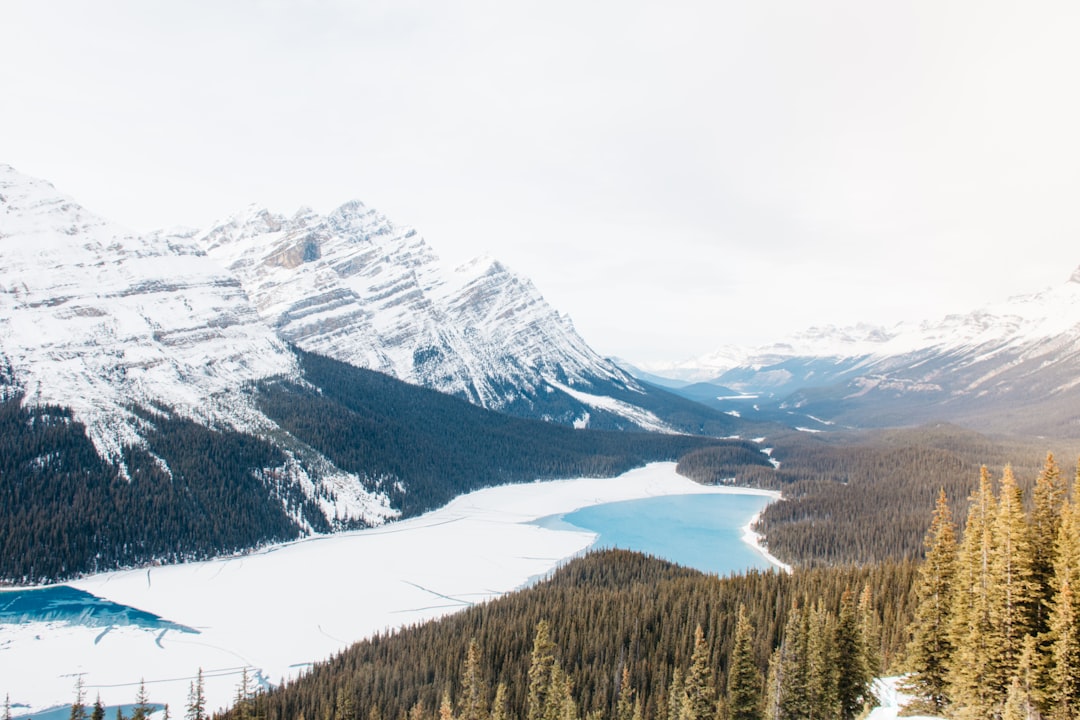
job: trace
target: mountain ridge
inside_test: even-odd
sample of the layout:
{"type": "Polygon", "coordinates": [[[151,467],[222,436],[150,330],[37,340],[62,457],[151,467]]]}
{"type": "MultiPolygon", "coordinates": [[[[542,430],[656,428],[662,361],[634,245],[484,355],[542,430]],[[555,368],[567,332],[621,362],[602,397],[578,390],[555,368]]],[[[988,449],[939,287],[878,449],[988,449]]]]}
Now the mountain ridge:
{"type": "MultiPolygon", "coordinates": [[[[990,431],[1073,436],[1080,432],[1080,412],[1072,410],[1080,393],[1080,267],[1063,284],[989,304],[965,314],[951,314],[935,321],[903,322],[889,328],[864,324],[842,329],[830,326],[812,328],[781,342],[753,349],[726,348],[693,361],[667,364],[668,376],[702,381],[733,388],[781,410],[795,411],[858,427],[881,427],[943,420],[959,422],[990,431]]],[[[647,363],[643,369],[662,375],[665,371],[647,363]]]]}

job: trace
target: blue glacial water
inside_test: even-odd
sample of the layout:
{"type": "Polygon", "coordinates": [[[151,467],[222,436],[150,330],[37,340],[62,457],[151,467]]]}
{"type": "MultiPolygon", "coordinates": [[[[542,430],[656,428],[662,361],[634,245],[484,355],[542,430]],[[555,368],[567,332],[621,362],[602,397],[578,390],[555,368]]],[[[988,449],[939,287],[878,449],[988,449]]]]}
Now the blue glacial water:
{"type": "Polygon", "coordinates": [[[186,632],[197,632],[190,628],[171,622],[151,613],[131,607],[118,604],[66,585],[59,585],[41,588],[10,590],[0,590],[0,624],[13,624],[37,621],[55,621],[94,627],[136,626],[150,629],[175,630],[186,632]]]}
{"type": "Polygon", "coordinates": [[[590,506],[565,514],[541,519],[536,523],[553,529],[564,528],[566,524],[599,534],[594,548],[618,548],[644,552],[689,567],[722,575],[753,568],[770,568],[770,564],[762,555],[742,540],[742,529],[750,519],[771,501],[767,496],[739,494],[698,494],[664,496],[590,506]]]}

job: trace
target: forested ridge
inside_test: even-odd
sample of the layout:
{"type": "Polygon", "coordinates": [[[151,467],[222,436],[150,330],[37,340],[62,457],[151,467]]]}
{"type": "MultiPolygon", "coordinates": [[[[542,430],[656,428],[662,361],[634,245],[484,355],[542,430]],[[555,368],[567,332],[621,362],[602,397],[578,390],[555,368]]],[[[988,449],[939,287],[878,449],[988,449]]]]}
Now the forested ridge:
{"type": "Polygon", "coordinates": [[[1070,490],[1053,456],[1049,455],[1030,493],[1025,493],[1008,465],[996,482],[986,467],[981,470],[977,487],[968,498],[964,531],[959,536],[946,493],[940,493],[925,543],[927,556],[918,573],[916,613],[910,650],[911,688],[920,698],[922,708],[960,718],[978,718],[1071,720],[1080,716],[1080,622],[1075,589],[1080,587],[1080,468],[1070,490]]]}
{"type": "Polygon", "coordinates": [[[1068,440],[989,437],[951,425],[938,424],[924,427],[870,432],[800,433],[779,434],[767,440],[781,466],[741,466],[724,458],[721,451],[706,449],[685,455],[679,462],[679,473],[705,483],[733,477],[735,484],[782,490],[784,500],[767,506],[761,517],[758,529],[766,535],[770,551],[786,562],[802,565],[864,563],[921,556],[923,536],[939,490],[944,488],[962,519],[969,492],[976,486],[981,465],[999,469],[1010,463],[1021,488],[1031,489],[1047,452],[1074,459],[1080,456],[1080,442],[1068,440]]]}
{"type": "Polygon", "coordinates": [[[264,383],[260,388],[260,406],[265,413],[292,434],[330,458],[338,467],[371,478],[406,517],[443,505],[458,494],[497,484],[583,476],[598,477],[613,476],[652,461],[673,460],[694,449],[718,445],[739,458],[740,466],[768,465],[767,459],[752,442],[646,432],[583,430],[491,412],[449,395],[407,384],[381,373],[357,368],[322,356],[298,351],[307,384],[282,381],[264,383]],[[379,482],[381,477],[402,481],[404,489],[391,482],[379,482]]]}
{"type": "Polygon", "coordinates": [[[373,718],[410,719],[571,720],[578,717],[656,720],[714,720],[719,709],[732,718],[748,716],[729,713],[728,697],[740,687],[760,714],[766,710],[766,689],[792,706],[805,701],[822,717],[853,717],[867,699],[868,679],[896,661],[906,641],[905,631],[912,611],[910,593],[916,565],[909,562],[872,566],[797,570],[791,575],[775,571],[754,571],[727,578],[708,575],[636,553],[615,550],[593,553],[571,562],[537,585],[445,618],[362,641],[297,679],[265,693],[242,697],[227,718],[369,720],[373,718]],[[545,688],[537,689],[535,664],[538,643],[550,655],[545,688]],[[857,676],[856,687],[843,688],[845,678],[857,676]],[[844,637],[856,644],[842,653],[844,637]],[[558,667],[553,684],[551,663],[558,667]]]}
{"type": "Polygon", "coordinates": [[[157,414],[145,433],[146,447],[126,448],[123,458],[127,475],[98,455],[80,423],[64,407],[24,407],[17,396],[0,403],[0,579],[30,584],[88,572],[159,561],[174,562],[202,558],[298,536],[299,528],[284,509],[291,504],[317,523],[320,517],[303,499],[282,491],[277,495],[256,472],[284,461],[279,451],[257,438],[226,430],[214,431],[187,420],[157,414]],[[168,473],[155,458],[168,463],[168,473]]]}
{"type": "MultiPolygon", "coordinates": [[[[315,502],[282,476],[285,454],[268,439],[225,428],[210,428],[177,416],[167,408],[130,408],[142,421],[143,444],[126,447],[116,463],[99,457],[84,428],[67,408],[24,406],[16,395],[0,401],[0,581],[24,584],[60,580],[86,573],[156,562],[176,562],[205,558],[296,538],[308,529],[324,533],[334,529],[315,502]]],[[[357,474],[370,490],[385,492],[405,517],[440,506],[463,492],[496,484],[555,478],[616,475],[652,461],[675,460],[689,450],[720,444],[744,466],[768,463],[752,442],[656,433],[582,430],[505,415],[371,371],[300,352],[304,381],[272,381],[253,389],[264,411],[303,444],[313,447],[341,468],[357,474]]]]}

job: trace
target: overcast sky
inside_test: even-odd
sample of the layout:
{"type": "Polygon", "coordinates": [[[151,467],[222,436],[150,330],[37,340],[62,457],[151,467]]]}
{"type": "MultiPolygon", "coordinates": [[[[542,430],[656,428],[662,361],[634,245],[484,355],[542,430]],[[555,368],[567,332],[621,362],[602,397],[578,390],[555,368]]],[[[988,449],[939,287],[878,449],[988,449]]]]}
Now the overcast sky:
{"type": "Polygon", "coordinates": [[[354,197],[421,232],[438,255],[455,262],[486,252],[528,276],[598,351],[640,362],[696,356],[725,344],[763,344],[810,325],[934,317],[1064,281],[1080,261],[1080,2],[895,2],[799,0],[620,2],[293,1],[0,0],[0,161],[50,181],[92,210],[136,229],[206,225],[253,202],[290,214],[304,204],[326,212],[354,197]]]}

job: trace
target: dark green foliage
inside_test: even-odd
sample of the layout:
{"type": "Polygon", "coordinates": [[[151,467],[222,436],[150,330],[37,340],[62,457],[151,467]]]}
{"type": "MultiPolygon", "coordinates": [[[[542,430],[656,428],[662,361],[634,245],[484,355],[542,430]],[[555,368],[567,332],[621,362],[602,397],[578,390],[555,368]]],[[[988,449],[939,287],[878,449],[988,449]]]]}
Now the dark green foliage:
{"type": "Polygon", "coordinates": [[[0,403],[0,579],[22,583],[62,579],[88,572],[161,560],[174,561],[207,557],[268,542],[296,537],[299,531],[261,476],[262,469],[283,463],[281,454],[263,441],[231,431],[211,430],[189,421],[147,414],[146,448],[128,448],[123,457],[131,479],[122,476],[118,467],[100,459],[81,424],[73,421],[70,410],[54,407],[22,407],[19,396],[0,403]],[[156,458],[162,458],[172,471],[165,472],[156,458]]]}
{"type": "Polygon", "coordinates": [[[690,450],[726,443],[709,438],[651,433],[588,431],[491,412],[444,394],[403,383],[387,375],[358,368],[317,355],[297,351],[307,380],[319,389],[287,382],[266,383],[260,387],[260,405],[264,412],[284,428],[331,459],[338,467],[368,478],[371,488],[386,491],[394,504],[407,517],[442,505],[460,493],[496,484],[581,476],[613,476],[651,461],[674,460],[690,450]],[[395,481],[404,482],[405,491],[395,485],[395,481]]]}
{"type": "Polygon", "coordinates": [[[726,701],[728,709],[728,720],[760,720],[762,716],[762,673],[758,661],[753,652],[753,641],[754,629],[747,618],[744,605],[740,605],[736,625],[733,649],[728,672],[726,701]]]}
{"type": "Polygon", "coordinates": [[[760,445],[747,441],[733,441],[726,444],[694,450],[680,457],[677,468],[678,473],[702,483],[711,485],[732,482],[749,467],[773,468],[768,458],[761,450],[760,445]]]}
{"type": "Polygon", "coordinates": [[[727,687],[726,672],[734,645],[738,606],[745,605],[748,620],[756,629],[751,642],[753,661],[762,673],[794,601],[817,597],[828,612],[838,614],[844,589],[868,584],[876,590],[874,612],[882,626],[886,654],[891,660],[901,646],[910,614],[909,595],[915,568],[910,562],[873,567],[797,570],[793,575],[758,571],[723,579],[625,551],[607,551],[576,559],[536,586],[446,618],[361,642],[291,684],[256,697],[254,715],[267,720],[332,717],[337,697],[345,692],[361,717],[368,717],[374,707],[382,718],[399,718],[417,705],[425,717],[433,717],[448,686],[460,698],[467,647],[475,637],[489,703],[496,683],[505,683],[506,706],[511,717],[525,718],[535,635],[540,622],[549,618],[550,645],[541,655],[556,653],[559,665],[573,685],[577,712],[583,717],[598,711],[608,718],[616,715],[621,687],[632,687],[645,719],[667,717],[670,681],[678,669],[689,681],[695,629],[700,624],[710,660],[707,681],[714,689],[727,687]]]}
{"type": "MultiPolygon", "coordinates": [[[[780,469],[745,466],[738,473],[736,484],[782,489],[785,499],[764,509],[759,527],[766,535],[770,551],[787,562],[801,565],[822,564],[872,563],[890,559],[921,557],[923,536],[940,488],[955,500],[954,512],[961,519],[966,513],[966,499],[983,464],[999,468],[1011,461],[1022,488],[1031,487],[1042,466],[1049,440],[995,439],[943,424],[930,427],[856,434],[794,434],[768,438],[781,465],[780,469]]],[[[1075,441],[1057,441],[1073,458],[1080,449],[1075,441]]]]}

